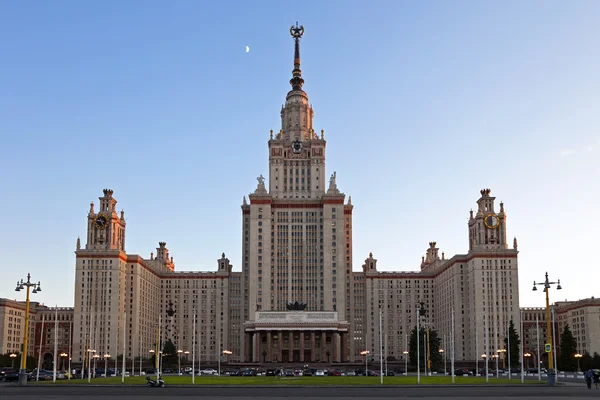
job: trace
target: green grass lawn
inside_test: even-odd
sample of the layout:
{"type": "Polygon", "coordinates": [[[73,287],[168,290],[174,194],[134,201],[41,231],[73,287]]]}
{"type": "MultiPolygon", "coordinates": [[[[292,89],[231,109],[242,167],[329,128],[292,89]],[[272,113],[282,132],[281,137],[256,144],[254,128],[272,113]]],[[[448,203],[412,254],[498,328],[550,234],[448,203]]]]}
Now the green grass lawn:
{"type": "MultiPolygon", "coordinates": [[[[195,385],[265,385],[270,386],[303,385],[323,386],[332,385],[380,385],[380,377],[302,377],[288,378],[257,376],[259,377],[200,376],[195,378],[195,385]]],[[[417,384],[417,376],[397,376],[393,377],[384,377],[384,384],[390,385],[417,384]]],[[[165,385],[192,385],[192,376],[164,376],[165,385]]],[[[452,384],[452,376],[436,376],[434,377],[421,377],[421,384],[452,384]]],[[[486,385],[485,378],[477,377],[455,377],[455,384],[472,384],[486,385]]],[[[101,377],[90,380],[92,385],[105,384],[112,385],[121,384],[121,377],[101,377]]],[[[520,379],[494,378],[489,378],[489,384],[520,384],[520,379]]],[[[145,384],[145,377],[125,377],[125,385],[145,384]]],[[[59,384],[88,384],[87,380],[74,379],[70,380],[62,380],[55,382],[59,384]]],[[[537,380],[525,380],[525,384],[539,384],[537,380]]],[[[53,381],[44,381],[37,384],[53,384],[53,381]]]]}

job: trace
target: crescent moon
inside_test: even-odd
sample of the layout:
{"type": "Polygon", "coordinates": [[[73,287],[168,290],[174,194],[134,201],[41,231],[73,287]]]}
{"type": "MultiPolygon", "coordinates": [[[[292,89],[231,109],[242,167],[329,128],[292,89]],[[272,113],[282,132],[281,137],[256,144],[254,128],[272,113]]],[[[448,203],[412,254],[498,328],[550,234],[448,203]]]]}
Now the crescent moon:
{"type": "Polygon", "coordinates": [[[247,54],[250,50],[249,46],[246,46],[246,52],[247,54]]]}

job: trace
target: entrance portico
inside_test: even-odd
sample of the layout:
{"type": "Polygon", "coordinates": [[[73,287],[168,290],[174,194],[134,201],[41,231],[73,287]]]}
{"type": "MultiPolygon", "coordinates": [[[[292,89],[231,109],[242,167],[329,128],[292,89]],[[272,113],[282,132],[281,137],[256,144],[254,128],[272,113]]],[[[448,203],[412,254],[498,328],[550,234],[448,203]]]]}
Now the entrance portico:
{"type": "Polygon", "coordinates": [[[299,363],[320,362],[326,363],[343,362],[348,360],[348,322],[338,320],[337,312],[287,311],[264,311],[255,313],[255,320],[245,322],[245,361],[265,363],[274,362],[288,363],[295,362],[299,363]]]}

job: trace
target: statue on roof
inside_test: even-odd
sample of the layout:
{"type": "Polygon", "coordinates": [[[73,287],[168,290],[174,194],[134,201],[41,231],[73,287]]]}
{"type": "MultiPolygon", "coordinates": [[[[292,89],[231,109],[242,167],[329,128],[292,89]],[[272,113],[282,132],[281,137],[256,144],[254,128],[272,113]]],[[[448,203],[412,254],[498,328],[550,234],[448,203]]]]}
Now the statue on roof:
{"type": "Polygon", "coordinates": [[[288,303],[286,306],[287,310],[294,311],[303,311],[306,309],[307,305],[306,303],[301,303],[297,301],[293,303],[288,303]]]}

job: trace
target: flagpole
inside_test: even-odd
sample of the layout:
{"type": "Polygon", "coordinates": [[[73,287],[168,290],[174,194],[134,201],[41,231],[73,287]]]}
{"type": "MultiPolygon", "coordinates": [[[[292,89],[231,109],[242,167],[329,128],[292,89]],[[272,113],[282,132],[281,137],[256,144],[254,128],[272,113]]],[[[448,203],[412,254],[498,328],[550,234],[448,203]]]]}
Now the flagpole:
{"type": "Polygon", "coordinates": [[[195,351],[196,347],[195,342],[195,338],[196,314],[194,313],[193,317],[193,321],[192,338],[193,336],[192,343],[192,384],[196,383],[195,382],[195,351]]]}
{"type": "Polygon", "coordinates": [[[487,323],[486,313],[484,311],[484,337],[485,347],[484,345],[485,351],[485,355],[486,355],[485,359],[485,363],[486,383],[490,382],[489,381],[488,359],[489,341],[489,336],[488,332],[487,323]]]}
{"type": "MultiPolygon", "coordinates": [[[[558,372],[558,369],[556,354],[557,354],[556,349],[556,343],[557,341],[555,331],[555,324],[554,317],[555,311],[553,306],[551,310],[552,312],[552,331],[553,345],[553,354],[555,371],[558,372]]],[[[558,373],[556,375],[556,382],[558,382],[558,373]]]]}
{"type": "Polygon", "coordinates": [[[476,365],[475,376],[479,376],[478,361],[479,356],[478,345],[478,335],[477,324],[475,324],[475,353],[476,365]]]}
{"type": "Polygon", "coordinates": [[[202,349],[201,345],[202,339],[202,325],[199,320],[199,322],[198,326],[199,326],[198,332],[199,334],[198,353],[199,353],[198,358],[198,364],[199,362],[198,371],[200,377],[201,375],[201,363],[202,349]]]}
{"type": "Polygon", "coordinates": [[[455,348],[454,344],[455,336],[455,326],[454,309],[452,309],[452,321],[451,342],[451,361],[452,379],[452,383],[455,383],[454,362],[455,358],[455,348]]]}
{"type": "Polygon", "coordinates": [[[510,322],[507,327],[507,337],[508,357],[508,375],[509,381],[511,378],[511,359],[510,340],[510,322]]]}
{"type": "Polygon", "coordinates": [[[54,337],[54,360],[53,365],[54,363],[53,374],[53,382],[56,382],[57,366],[57,362],[58,340],[58,318],[57,314],[58,308],[56,304],[55,309],[55,316],[54,337]]]}
{"type": "Polygon", "coordinates": [[[524,359],[523,361],[524,353],[524,340],[523,336],[524,330],[524,325],[522,316],[523,316],[522,312],[521,311],[519,315],[520,317],[520,322],[519,320],[521,334],[520,332],[520,336],[521,340],[520,353],[520,359],[521,369],[520,367],[521,375],[521,383],[524,383],[524,359]]]}
{"type": "Polygon", "coordinates": [[[419,314],[419,310],[417,308],[416,312],[417,318],[416,332],[417,344],[417,383],[420,384],[420,348],[419,337],[420,333],[419,324],[419,318],[420,318],[419,314]]]}
{"type": "Polygon", "coordinates": [[[124,383],[125,374],[125,370],[126,364],[125,366],[126,350],[126,312],[124,312],[123,334],[123,345],[122,366],[122,383],[124,383]]]}
{"type": "Polygon", "coordinates": [[[540,366],[541,362],[540,352],[539,323],[539,317],[540,316],[536,315],[536,321],[537,341],[537,365],[538,377],[538,381],[541,381],[541,371],[540,366]]]}
{"type": "Polygon", "coordinates": [[[68,374],[68,378],[70,381],[71,377],[71,364],[72,354],[71,356],[72,348],[72,344],[71,346],[72,340],[72,330],[73,322],[71,321],[69,325],[69,351],[68,358],[69,356],[68,365],[68,369],[69,367],[68,374]]]}
{"type": "Polygon", "coordinates": [[[38,360],[38,364],[36,381],[39,381],[39,371],[41,367],[41,362],[42,348],[45,342],[44,327],[45,316],[43,313],[42,318],[41,333],[40,342],[40,346],[38,360]]]}
{"type": "Polygon", "coordinates": [[[142,351],[143,345],[142,347],[143,341],[143,335],[140,335],[139,348],[139,355],[140,359],[139,368],[139,376],[142,376],[142,364],[143,358],[142,351]]]}
{"type": "MultiPolygon", "coordinates": [[[[89,347],[87,351],[88,367],[88,383],[92,382],[91,381],[91,357],[92,343],[93,323],[93,310],[90,311],[89,332],[90,332],[89,337],[89,347]]],[[[91,310],[91,305],[90,308],[91,310]]]]}

